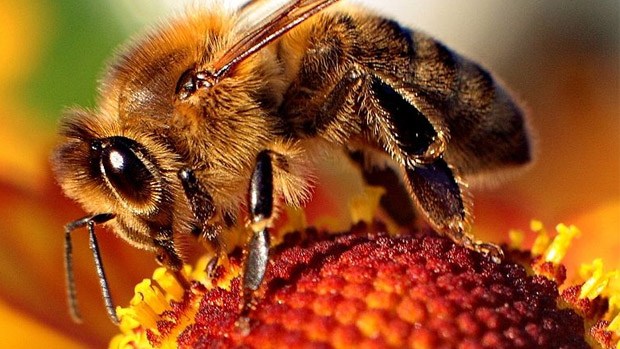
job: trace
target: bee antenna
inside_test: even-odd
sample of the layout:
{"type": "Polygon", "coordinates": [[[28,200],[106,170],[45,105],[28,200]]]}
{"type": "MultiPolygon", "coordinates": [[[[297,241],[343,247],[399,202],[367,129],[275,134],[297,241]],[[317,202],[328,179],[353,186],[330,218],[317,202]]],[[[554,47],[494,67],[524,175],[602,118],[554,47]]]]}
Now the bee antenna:
{"type": "Polygon", "coordinates": [[[85,217],[69,223],[65,227],[65,247],[64,252],[67,295],[70,316],[77,323],[81,323],[82,319],[77,299],[77,294],[73,269],[73,252],[71,234],[76,229],[86,226],[89,233],[89,244],[92,251],[96,269],[107,313],[111,321],[117,325],[119,321],[115,311],[114,303],[111,296],[107,279],[104,270],[100,252],[98,245],[94,228],[95,224],[100,224],[108,221],[115,216],[109,213],[104,213],[85,217]]]}

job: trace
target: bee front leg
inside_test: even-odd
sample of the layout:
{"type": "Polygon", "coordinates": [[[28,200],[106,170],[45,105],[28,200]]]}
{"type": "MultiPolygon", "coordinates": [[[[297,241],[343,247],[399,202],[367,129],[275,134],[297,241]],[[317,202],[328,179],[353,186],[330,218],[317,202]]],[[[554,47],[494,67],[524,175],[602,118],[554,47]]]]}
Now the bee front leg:
{"type": "Polygon", "coordinates": [[[104,223],[114,218],[114,214],[108,213],[103,213],[82,218],[65,225],[65,269],[68,301],[70,313],[74,321],[78,323],[82,322],[77,300],[77,296],[73,268],[73,252],[71,235],[74,230],[86,226],[89,233],[89,243],[93,256],[101,290],[108,315],[111,321],[115,324],[119,323],[114,304],[111,296],[107,279],[104,269],[94,227],[98,224],[104,223]]]}
{"type": "Polygon", "coordinates": [[[270,238],[268,225],[273,213],[274,196],[273,173],[273,166],[271,157],[268,150],[264,150],[259,153],[256,160],[256,164],[250,180],[249,190],[248,207],[250,215],[250,226],[252,230],[252,236],[247,247],[248,253],[245,262],[243,276],[243,294],[244,296],[242,312],[247,312],[254,291],[258,289],[264,277],[267,265],[270,246],[270,238]]]}
{"type": "Polygon", "coordinates": [[[198,226],[196,229],[196,235],[206,240],[210,245],[216,249],[216,254],[209,262],[207,266],[207,273],[212,276],[215,269],[217,267],[222,248],[219,238],[221,227],[207,223],[213,218],[215,211],[215,207],[211,196],[200,184],[197,179],[193,170],[188,168],[183,168],[178,172],[178,176],[181,182],[195,219],[198,226]]]}

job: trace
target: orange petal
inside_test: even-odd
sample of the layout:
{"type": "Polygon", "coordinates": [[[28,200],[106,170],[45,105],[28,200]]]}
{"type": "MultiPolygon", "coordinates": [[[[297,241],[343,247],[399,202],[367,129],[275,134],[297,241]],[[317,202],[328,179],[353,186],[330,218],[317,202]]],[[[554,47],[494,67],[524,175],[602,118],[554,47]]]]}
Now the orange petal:
{"type": "Polygon", "coordinates": [[[48,349],[59,348],[68,349],[85,347],[85,343],[79,343],[47,326],[46,326],[19,312],[0,301],[0,326],[2,334],[2,346],[6,348],[35,348],[43,346],[48,349]]]}

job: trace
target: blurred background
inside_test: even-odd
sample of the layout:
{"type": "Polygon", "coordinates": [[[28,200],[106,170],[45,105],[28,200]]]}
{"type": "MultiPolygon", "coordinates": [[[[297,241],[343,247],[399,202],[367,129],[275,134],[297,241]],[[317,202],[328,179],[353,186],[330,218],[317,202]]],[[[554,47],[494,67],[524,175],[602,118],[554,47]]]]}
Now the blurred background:
{"type": "MultiPolygon", "coordinates": [[[[529,110],[537,147],[535,165],[515,179],[490,190],[474,189],[477,237],[494,241],[506,241],[509,228],[529,231],[529,221],[534,218],[542,220],[551,231],[557,223],[576,224],[582,231],[582,236],[573,243],[566,260],[570,275],[581,261],[589,263],[596,257],[602,257],[607,268],[620,268],[620,53],[620,3],[616,0],[582,1],[404,0],[386,2],[369,0],[363,2],[408,26],[430,33],[456,51],[482,63],[502,79],[529,110]]],[[[180,4],[176,1],[133,0],[82,1],[70,0],[2,0],[0,4],[0,210],[0,334],[7,347],[46,343],[48,347],[105,346],[117,329],[106,319],[85,232],[74,234],[76,275],[85,324],[73,325],[66,311],[62,258],[63,224],[85,214],[61,194],[50,173],[49,154],[56,141],[56,126],[63,109],[75,105],[93,107],[96,96],[96,81],[115,48],[146,25],[180,4]]],[[[126,305],[136,283],[151,274],[155,264],[152,254],[134,250],[108,232],[100,231],[99,240],[116,302],[126,305]]]]}

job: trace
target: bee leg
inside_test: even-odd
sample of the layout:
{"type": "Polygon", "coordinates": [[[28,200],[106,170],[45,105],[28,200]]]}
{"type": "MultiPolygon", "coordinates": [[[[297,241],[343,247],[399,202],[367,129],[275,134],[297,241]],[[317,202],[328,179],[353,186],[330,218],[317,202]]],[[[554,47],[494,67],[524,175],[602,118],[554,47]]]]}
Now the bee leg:
{"type": "Polygon", "coordinates": [[[252,236],[247,248],[248,252],[245,262],[243,276],[243,297],[242,314],[248,312],[253,293],[258,289],[264,277],[267,265],[270,246],[270,238],[268,224],[272,216],[274,199],[273,172],[272,160],[268,150],[264,150],[258,154],[255,167],[250,180],[248,207],[250,215],[250,226],[252,230],[252,236]]]}
{"type": "MultiPolygon", "coordinates": [[[[164,266],[170,270],[176,272],[182,269],[183,265],[183,261],[175,248],[172,238],[168,237],[164,239],[157,239],[153,242],[157,249],[156,252],[156,260],[160,265],[164,266]]],[[[171,233],[165,234],[170,237],[171,233]]]]}
{"type": "Polygon", "coordinates": [[[432,162],[420,164],[405,169],[407,179],[410,184],[412,193],[418,207],[424,212],[435,229],[447,235],[454,241],[459,244],[488,256],[496,263],[500,263],[503,258],[503,253],[500,247],[490,243],[475,241],[470,233],[470,207],[468,195],[465,191],[465,186],[454,173],[452,169],[441,156],[432,162]]]}
{"type": "Polygon", "coordinates": [[[227,257],[225,253],[226,249],[224,244],[221,240],[220,237],[222,233],[222,228],[218,225],[214,225],[208,224],[203,227],[202,232],[200,236],[209,242],[210,245],[215,248],[215,253],[208,262],[205,270],[210,278],[215,277],[215,272],[220,263],[227,260],[227,257]]]}
{"type": "Polygon", "coordinates": [[[445,138],[439,127],[435,125],[416,107],[391,86],[377,77],[373,77],[370,86],[374,98],[377,117],[372,121],[378,137],[395,160],[403,165],[412,198],[435,230],[448,236],[454,241],[473,250],[489,255],[497,262],[501,261],[502,253],[500,248],[494,245],[476,242],[470,234],[471,208],[470,199],[464,184],[451,166],[444,160],[445,138]]]}
{"type": "Polygon", "coordinates": [[[70,223],[65,226],[65,267],[67,294],[70,314],[75,322],[81,322],[81,316],[78,305],[73,268],[72,248],[71,233],[77,229],[86,226],[89,233],[89,244],[92,251],[98,277],[107,313],[111,321],[115,324],[120,323],[116,314],[114,303],[111,296],[107,279],[104,269],[94,229],[95,224],[99,224],[104,223],[114,218],[114,214],[104,213],[89,216],[79,219],[70,223]]]}
{"type": "Polygon", "coordinates": [[[222,251],[219,239],[221,229],[207,223],[215,215],[215,207],[211,196],[200,184],[197,179],[193,170],[188,168],[183,168],[178,172],[178,176],[181,181],[185,194],[188,200],[195,219],[199,227],[196,228],[196,234],[210,243],[216,250],[216,254],[209,262],[207,266],[207,271],[208,275],[212,276],[218,264],[219,258],[222,251]]]}
{"type": "Polygon", "coordinates": [[[449,166],[442,158],[437,158],[435,161],[406,168],[406,177],[410,184],[414,199],[418,205],[424,212],[434,227],[441,232],[447,233],[452,238],[456,241],[467,244],[466,232],[468,228],[468,217],[469,213],[465,203],[465,195],[462,189],[449,166]]]}
{"type": "Polygon", "coordinates": [[[213,278],[215,275],[215,271],[218,265],[219,257],[219,253],[216,253],[208,262],[206,268],[207,275],[211,278],[213,278]]]}

